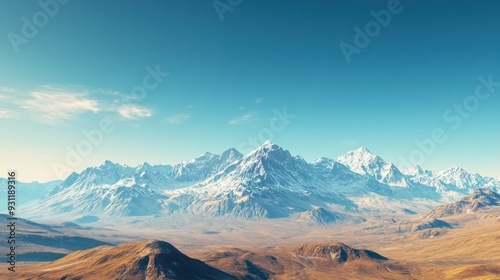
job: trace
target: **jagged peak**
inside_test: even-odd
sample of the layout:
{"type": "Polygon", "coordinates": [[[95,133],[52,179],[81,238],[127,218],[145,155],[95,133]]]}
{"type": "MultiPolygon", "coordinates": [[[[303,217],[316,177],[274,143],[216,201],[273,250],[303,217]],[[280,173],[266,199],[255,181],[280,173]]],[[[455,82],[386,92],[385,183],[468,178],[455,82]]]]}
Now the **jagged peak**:
{"type": "Polygon", "coordinates": [[[374,154],[369,150],[365,147],[360,147],[360,148],[348,152],[338,158],[337,161],[342,162],[340,163],[347,161],[353,161],[353,160],[365,162],[370,161],[376,160],[379,161],[384,161],[380,157],[374,154]]]}
{"type": "Polygon", "coordinates": [[[365,147],[363,146],[359,147],[358,149],[354,150],[354,152],[368,154],[373,154],[372,152],[365,147]]]}
{"type": "Polygon", "coordinates": [[[202,158],[214,156],[214,154],[209,152],[206,152],[196,157],[197,158],[202,158]]]}
{"type": "Polygon", "coordinates": [[[458,166],[453,166],[447,169],[447,170],[451,171],[455,171],[466,172],[462,167],[458,166]]]}
{"type": "Polygon", "coordinates": [[[289,151],[284,149],[278,145],[274,144],[270,141],[266,141],[265,143],[253,151],[248,154],[247,153],[247,157],[253,157],[257,156],[259,157],[268,156],[272,154],[279,155],[286,157],[292,157],[289,151]]]}
{"type": "Polygon", "coordinates": [[[431,171],[424,169],[421,166],[417,165],[413,165],[403,170],[402,171],[403,174],[413,176],[421,175],[428,174],[426,175],[431,175],[431,171]]]}
{"type": "Polygon", "coordinates": [[[462,175],[463,173],[464,175],[471,174],[461,167],[457,166],[453,166],[449,168],[438,172],[436,173],[443,175],[458,174],[462,175]]]}
{"type": "Polygon", "coordinates": [[[145,162],[137,167],[139,168],[138,169],[150,168],[153,166],[147,162],[145,162]]]}
{"type": "Polygon", "coordinates": [[[128,167],[127,165],[123,164],[115,163],[109,160],[105,160],[105,162],[99,166],[98,165],[98,169],[107,169],[115,167],[128,167]]]}
{"type": "Polygon", "coordinates": [[[316,159],[315,159],[313,163],[314,164],[318,164],[326,162],[333,162],[334,160],[327,157],[321,157],[316,159]]]}
{"type": "Polygon", "coordinates": [[[314,159],[313,165],[317,166],[321,166],[329,169],[340,168],[346,168],[347,170],[347,167],[341,163],[333,159],[326,157],[321,157],[315,160],[314,159]]]}
{"type": "Polygon", "coordinates": [[[391,164],[390,162],[387,162],[375,154],[374,154],[366,148],[365,147],[361,147],[357,149],[350,151],[339,157],[335,160],[338,162],[349,165],[354,164],[361,164],[359,163],[366,164],[376,162],[391,164]]]}
{"type": "Polygon", "coordinates": [[[270,147],[274,145],[270,140],[266,140],[261,146],[269,146],[270,147]]]}
{"type": "Polygon", "coordinates": [[[221,154],[221,156],[231,156],[231,155],[235,157],[239,158],[243,156],[237,149],[233,148],[230,148],[228,149],[221,154]]]}

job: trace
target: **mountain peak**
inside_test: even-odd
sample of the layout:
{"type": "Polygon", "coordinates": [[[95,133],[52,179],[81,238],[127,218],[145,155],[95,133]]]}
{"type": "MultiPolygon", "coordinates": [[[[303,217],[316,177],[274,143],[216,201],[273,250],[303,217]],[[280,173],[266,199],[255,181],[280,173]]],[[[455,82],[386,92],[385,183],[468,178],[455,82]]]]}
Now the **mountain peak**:
{"type": "Polygon", "coordinates": [[[362,146],[363,147],[361,147],[353,151],[357,153],[368,154],[374,154],[370,152],[367,148],[362,146]]]}
{"type": "Polygon", "coordinates": [[[149,240],[151,241],[147,241],[144,243],[144,247],[149,249],[153,252],[170,254],[171,252],[179,253],[179,252],[174,246],[167,242],[158,240],[149,240]]]}
{"type": "Polygon", "coordinates": [[[474,175],[468,172],[464,169],[458,166],[454,166],[445,170],[437,172],[437,174],[439,174],[443,176],[455,177],[459,177],[472,175],[474,175]]]}
{"type": "Polygon", "coordinates": [[[328,163],[334,162],[335,161],[331,159],[326,157],[322,157],[315,159],[313,163],[313,164],[317,164],[328,163]]]}
{"type": "Polygon", "coordinates": [[[457,172],[465,172],[467,173],[464,169],[458,166],[453,166],[444,171],[457,172]]]}
{"type": "Polygon", "coordinates": [[[399,169],[389,162],[387,162],[378,156],[372,153],[366,147],[361,147],[356,150],[351,151],[338,158],[336,161],[348,167],[352,171],[362,175],[367,175],[382,183],[392,186],[408,187],[408,183],[399,169]]]}
{"type": "Polygon", "coordinates": [[[265,142],[260,146],[253,151],[248,154],[247,157],[248,155],[263,154],[268,154],[269,152],[278,151],[284,151],[284,149],[268,140],[268,141],[265,142]]]}
{"type": "Polygon", "coordinates": [[[253,156],[270,156],[271,154],[276,155],[282,157],[287,157],[285,158],[291,157],[291,155],[288,151],[277,145],[272,143],[271,141],[267,141],[248,155],[253,156]]]}
{"type": "Polygon", "coordinates": [[[140,242],[127,243],[114,246],[102,246],[87,250],[75,252],[53,262],[46,264],[47,269],[37,275],[38,278],[49,279],[60,279],[62,275],[67,275],[69,269],[71,276],[76,279],[195,279],[222,280],[237,279],[237,278],[224,272],[210,266],[198,260],[190,258],[168,243],[163,241],[138,241],[140,242]]]}
{"type": "Polygon", "coordinates": [[[343,161],[348,161],[353,162],[351,161],[363,162],[368,163],[366,162],[383,161],[381,158],[374,154],[369,150],[365,147],[361,147],[357,149],[350,151],[343,155],[338,158],[337,161],[343,163],[343,161]]]}
{"type": "Polygon", "coordinates": [[[261,146],[261,147],[266,148],[272,148],[274,146],[278,146],[274,144],[269,140],[265,141],[261,146]]]}
{"type": "Polygon", "coordinates": [[[213,156],[215,155],[209,152],[206,152],[196,157],[196,159],[200,158],[204,158],[213,156]]]}
{"type": "Polygon", "coordinates": [[[386,163],[381,158],[376,155],[372,153],[365,147],[361,147],[357,149],[350,151],[343,155],[339,157],[336,161],[337,161],[351,168],[358,169],[352,171],[360,171],[357,173],[367,173],[362,171],[360,167],[367,165],[375,165],[379,163],[386,163]]]}
{"type": "Polygon", "coordinates": [[[239,151],[234,148],[230,148],[222,153],[222,157],[230,157],[241,158],[243,156],[239,151]]]}
{"type": "Polygon", "coordinates": [[[152,167],[148,162],[144,162],[143,164],[139,166],[139,169],[147,168],[151,168],[152,167]]]}
{"type": "Polygon", "coordinates": [[[423,169],[421,166],[417,165],[413,165],[403,170],[402,173],[408,176],[414,176],[412,177],[424,175],[432,176],[432,172],[428,170],[423,169]]]}
{"type": "Polygon", "coordinates": [[[128,167],[127,165],[123,164],[115,163],[109,160],[105,160],[105,162],[98,167],[98,169],[102,169],[106,170],[117,167],[128,167]]]}
{"type": "Polygon", "coordinates": [[[364,261],[384,261],[389,259],[372,251],[367,250],[355,249],[344,244],[337,242],[332,243],[316,243],[306,244],[290,247],[289,247],[292,252],[296,255],[317,258],[327,259],[332,262],[337,263],[342,263],[350,261],[358,260],[360,259],[364,261]]]}

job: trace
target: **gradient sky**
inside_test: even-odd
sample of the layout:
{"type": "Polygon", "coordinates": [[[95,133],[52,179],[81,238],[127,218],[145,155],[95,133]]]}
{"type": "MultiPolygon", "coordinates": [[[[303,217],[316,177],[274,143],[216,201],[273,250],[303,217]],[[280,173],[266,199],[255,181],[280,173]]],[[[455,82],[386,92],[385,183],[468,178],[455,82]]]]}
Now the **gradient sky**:
{"type": "MultiPolygon", "coordinates": [[[[389,1],[332,0],[304,1],[283,1],[245,0],[219,17],[212,1],[179,0],[151,1],[91,1],[75,0],[63,5],[29,38],[13,47],[12,38],[22,37],[25,21],[43,23],[43,8],[35,1],[2,1],[0,12],[0,142],[0,170],[17,169],[21,181],[45,181],[59,178],[53,167],[56,162],[78,172],[88,166],[100,165],[105,159],[134,166],[143,162],[171,164],[190,159],[206,151],[219,153],[231,146],[247,152],[259,143],[267,139],[310,161],[322,156],[334,158],[350,150],[363,146],[399,166],[419,149],[415,141],[431,137],[433,130],[440,128],[448,137],[419,162],[425,168],[439,170],[458,165],[472,172],[499,178],[500,139],[500,87],[482,100],[473,97],[480,82],[478,76],[500,82],[500,38],[499,1],[400,1],[398,14],[392,14],[391,21],[347,62],[339,46],[343,41],[354,46],[355,26],[363,29],[373,18],[370,12],[386,9],[389,1]],[[113,129],[77,163],[67,162],[68,148],[74,149],[86,139],[83,132],[98,129],[102,119],[111,120],[113,129]],[[147,67],[170,73],[158,85],[150,87],[144,98],[134,98],[133,93],[148,74],[147,67]],[[295,117],[282,127],[276,112],[285,109],[295,117]],[[467,118],[454,111],[454,104],[468,103],[467,118]]],[[[489,92],[483,85],[482,94],[489,92]]]]}

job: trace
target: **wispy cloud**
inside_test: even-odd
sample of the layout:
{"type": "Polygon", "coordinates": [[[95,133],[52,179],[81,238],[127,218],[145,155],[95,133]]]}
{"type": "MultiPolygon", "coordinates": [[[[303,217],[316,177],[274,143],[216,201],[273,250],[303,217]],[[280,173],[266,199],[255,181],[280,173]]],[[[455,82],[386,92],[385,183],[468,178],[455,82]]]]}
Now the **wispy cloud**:
{"type": "Polygon", "coordinates": [[[253,122],[257,120],[259,115],[258,112],[252,112],[248,113],[230,120],[228,123],[230,125],[241,125],[253,122]]]}
{"type": "Polygon", "coordinates": [[[92,90],[93,93],[97,93],[102,94],[113,96],[118,96],[122,94],[118,91],[110,90],[106,89],[102,89],[100,88],[98,89],[92,90]]]}
{"type": "Polygon", "coordinates": [[[54,125],[61,124],[65,124],[70,120],[77,119],[82,115],[86,113],[114,113],[126,119],[137,119],[149,117],[153,116],[153,111],[136,101],[131,100],[128,95],[112,90],[99,88],[93,89],[77,85],[43,85],[32,91],[26,91],[0,86],[0,100],[16,110],[11,111],[0,108],[0,118],[9,118],[16,117],[20,115],[27,115],[38,121],[54,125]],[[23,114],[16,114],[17,111],[23,114]]]}
{"type": "Polygon", "coordinates": [[[77,115],[88,112],[96,113],[100,111],[99,106],[97,101],[87,98],[85,93],[77,94],[79,93],[68,93],[53,91],[35,91],[37,92],[32,92],[30,98],[22,102],[22,108],[26,109],[37,119],[50,122],[59,122],[75,118],[77,115]]]}
{"type": "Polygon", "coordinates": [[[164,119],[164,121],[170,124],[178,124],[182,123],[186,121],[191,117],[191,113],[182,113],[178,114],[174,114],[164,119]]]}
{"type": "Polygon", "coordinates": [[[255,102],[256,103],[260,103],[264,101],[264,98],[262,97],[260,97],[256,99],[255,102]]]}
{"type": "Polygon", "coordinates": [[[14,118],[16,114],[13,112],[12,111],[0,108],[0,118],[1,118],[7,119],[14,118]]]}
{"type": "Polygon", "coordinates": [[[119,107],[118,112],[121,116],[127,119],[137,119],[141,118],[150,117],[153,115],[152,110],[149,109],[145,107],[134,105],[123,105],[119,107]]]}
{"type": "Polygon", "coordinates": [[[0,92],[9,93],[16,93],[19,92],[15,89],[8,87],[0,86],[0,92]]]}

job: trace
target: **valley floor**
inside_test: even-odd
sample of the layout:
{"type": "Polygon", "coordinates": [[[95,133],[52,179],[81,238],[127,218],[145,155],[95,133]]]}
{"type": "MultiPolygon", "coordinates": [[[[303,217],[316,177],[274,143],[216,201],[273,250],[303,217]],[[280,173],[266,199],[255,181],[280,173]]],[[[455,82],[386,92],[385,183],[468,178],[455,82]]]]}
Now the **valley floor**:
{"type": "MultiPolygon", "coordinates": [[[[249,261],[244,258],[251,255],[254,264],[270,274],[257,279],[269,278],[274,279],[500,279],[500,217],[496,211],[473,217],[464,216],[446,220],[449,224],[454,225],[454,229],[431,229],[402,233],[398,232],[395,221],[405,217],[396,216],[375,217],[362,224],[311,226],[290,220],[241,221],[229,219],[218,219],[211,221],[188,221],[181,225],[175,226],[167,220],[144,220],[142,227],[138,224],[125,226],[108,224],[108,229],[74,230],[77,234],[102,240],[115,244],[139,240],[155,239],[168,241],[190,257],[199,259],[214,267],[236,275],[246,275],[249,266],[232,267],[227,264],[242,261],[249,261]],[[326,265],[316,264],[310,267],[309,262],[299,263],[297,268],[293,268],[300,260],[291,260],[285,252],[285,247],[312,243],[329,244],[341,242],[354,248],[374,251],[391,260],[381,265],[370,265],[360,261],[348,263],[333,267],[326,265]],[[266,267],[265,256],[277,257],[281,266],[291,265],[280,272],[284,274],[272,274],[274,267],[266,267]],[[238,255],[239,260],[228,257],[235,247],[245,252],[244,256],[238,255]],[[227,259],[216,259],[221,253],[227,259]]],[[[17,264],[16,277],[8,271],[5,264],[0,265],[0,279],[15,279],[22,274],[33,275],[35,267],[41,268],[29,262],[17,264]]]]}

